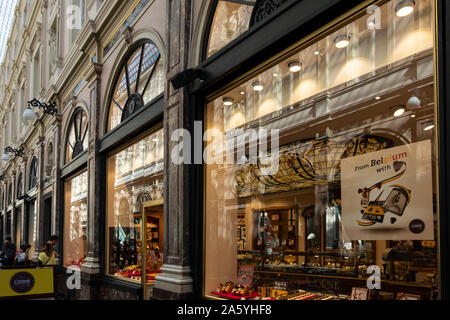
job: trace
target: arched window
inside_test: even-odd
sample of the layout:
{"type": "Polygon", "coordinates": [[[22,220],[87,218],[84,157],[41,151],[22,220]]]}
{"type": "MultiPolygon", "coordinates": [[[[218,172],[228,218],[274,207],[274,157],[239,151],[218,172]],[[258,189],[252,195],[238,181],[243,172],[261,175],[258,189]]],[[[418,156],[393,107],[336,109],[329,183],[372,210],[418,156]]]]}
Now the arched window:
{"type": "Polygon", "coordinates": [[[37,186],[37,181],[38,165],[38,161],[36,157],[34,157],[31,162],[29,178],[29,186],[28,190],[30,190],[37,186]]]}
{"type": "Polygon", "coordinates": [[[69,163],[73,159],[79,155],[88,148],[88,118],[86,112],[82,108],[78,108],[74,113],[72,117],[70,125],[66,142],[65,163],[69,163]]]}
{"type": "Polygon", "coordinates": [[[12,204],[12,183],[10,183],[8,188],[7,203],[8,206],[12,204]]]}
{"type": "Polygon", "coordinates": [[[254,6],[256,0],[244,1],[240,2],[227,0],[220,0],[214,2],[211,14],[209,20],[209,25],[206,44],[204,51],[204,58],[208,58],[224,47],[233,40],[248,30],[254,6]]]}
{"type": "Polygon", "coordinates": [[[164,91],[164,75],[163,62],[158,48],[152,41],[147,40],[137,45],[126,58],[115,81],[110,99],[110,106],[108,116],[108,120],[107,131],[112,130],[134,113],[151,101],[164,91]]]}
{"type": "Polygon", "coordinates": [[[16,196],[18,200],[19,199],[22,197],[23,183],[23,175],[21,171],[18,177],[17,188],[16,196]]]}
{"type": "Polygon", "coordinates": [[[203,58],[206,59],[213,55],[232,41],[240,36],[256,23],[263,20],[283,5],[288,0],[248,0],[244,1],[228,0],[214,0],[209,17],[207,31],[205,35],[203,50],[203,58]]]}

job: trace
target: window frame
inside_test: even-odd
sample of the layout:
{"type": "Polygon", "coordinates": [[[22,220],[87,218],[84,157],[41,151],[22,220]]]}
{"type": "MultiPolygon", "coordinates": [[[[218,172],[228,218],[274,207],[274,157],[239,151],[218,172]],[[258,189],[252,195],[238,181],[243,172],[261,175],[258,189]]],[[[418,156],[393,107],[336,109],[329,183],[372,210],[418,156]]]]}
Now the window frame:
{"type": "MultiPolygon", "coordinates": [[[[83,107],[79,106],[74,110],[70,119],[69,125],[67,129],[65,137],[64,152],[64,166],[65,166],[71,163],[82,155],[89,150],[85,150],[83,144],[84,146],[85,139],[89,139],[89,127],[90,123],[88,114],[83,107]],[[83,139],[79,140],[75,131],[75,136],[76,140],[71,152],[72,156],[70,161],[67,161],[67,151],[70,146],[70,142],[69,141],[72,128],[76,129],[75,128],[76,120],[79,115],[81,115],[81,121],[83,113],[86,115],[86,119],[87,123],[83,139]],[[83,150],[79,151],[74,156],[76,146],[79,142],[83,148],[83,150]]],[[[81,130],[82,128],[83,124],[82,120],[80,124],[81,130]]]]}
{"type": "MultiPolygon", "coordinates": [[[[143,102],[140,108],[131,113],[117,125],[113,128],[109,129],[110,125],[110,117],[112,109],[113,97],[116,90],[117,84],[121,81],[120,76],[125,69],[124,75],[126,76],[127,86],[127,94],[128,96],[122,110],[122,114],[131,95],[138,94],[142,100],[144,96],[138,93],[137,90],[138,86],[136,85],[135,91],[131,94],[131,90],[128,77],[128,61],[139,48],[140,47],[144,48],[146,44],[153,44],[157,49],[159,55],[149,76],[146,87],[144,89],[143,94],[145,93],[151,80],[157,65],[160,61],[165,65],[165,58],[161,50],[153,40],[147,38],[141,39],[132,45],[126,52],[121,59],[118,68],[116,69],[115,74],[108,93],[104,123],[104,136],[108,135],[122,127],[126,123],[142,111],[148,108],[152,105],[156,103],[164,91],[151,100],[146,103],[143,102]]],[[[141,75],[140,73],[141,67],[139,67],[138,74],[138,78],[139,80],[141,75]]]]}
{"type": "Polygon", "coordinates": [[[28,179],[28,191],[30,191],[37,187],[38,181],[38,172],[39,168],[38,157],[36,156],[34,156],[31,161],[30,164],[30,169],[28,179]]]}

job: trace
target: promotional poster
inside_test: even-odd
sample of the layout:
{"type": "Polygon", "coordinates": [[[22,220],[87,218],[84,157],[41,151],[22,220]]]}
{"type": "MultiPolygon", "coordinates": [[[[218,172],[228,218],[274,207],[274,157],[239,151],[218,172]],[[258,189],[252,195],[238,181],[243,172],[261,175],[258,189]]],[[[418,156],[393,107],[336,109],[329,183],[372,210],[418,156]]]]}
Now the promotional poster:
{"type": "Polygon", "coordinates": [[[370,153],[341,160],[342,220],[342,231],[343,240],[434,240],[433,228],[432,169],[431,142],[427,140],[421,142],[370,153]]]}

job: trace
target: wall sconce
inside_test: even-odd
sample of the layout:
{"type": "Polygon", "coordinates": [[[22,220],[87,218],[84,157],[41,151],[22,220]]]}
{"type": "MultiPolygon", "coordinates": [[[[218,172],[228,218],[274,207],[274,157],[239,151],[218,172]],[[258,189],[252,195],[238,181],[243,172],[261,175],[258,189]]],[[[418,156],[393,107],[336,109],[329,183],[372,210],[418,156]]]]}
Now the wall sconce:
{"type": "Polygon", "coordinates": [[[24,150],[23,148],[17,149],[15,149],[10,146],[9,146],[4,149],[4,153],[2,156],[2,160],[6,162],[10,160],[11,158],[9,154],[12,153],[16,156],[23,157],[24,155],[24,150]]]}
{"type": "Polygon", "coordinates": [[[43,109],[43,112],[47,114],[53,115],[58,112],[57,111],[56,103],[46,104],[47,103],[42,103],[36,99],[32,100],[28,102],[28,107],[23,114],[23,120],[26,121],[33,121],[36,117],[36,115],[32,108],[38,108],[43,109]]]}

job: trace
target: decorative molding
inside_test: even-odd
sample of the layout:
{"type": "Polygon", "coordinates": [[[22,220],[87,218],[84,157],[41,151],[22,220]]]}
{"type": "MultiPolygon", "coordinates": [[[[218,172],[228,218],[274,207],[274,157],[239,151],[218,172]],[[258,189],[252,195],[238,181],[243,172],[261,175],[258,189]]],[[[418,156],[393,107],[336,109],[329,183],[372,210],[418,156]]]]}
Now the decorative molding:
{"type": "Polygon", "coordinates": [[[250,26],[251,26],[265,19],[274,12],[286,2],[289,0],[257,0],[254,7],[250,21],[250,26]]]}

